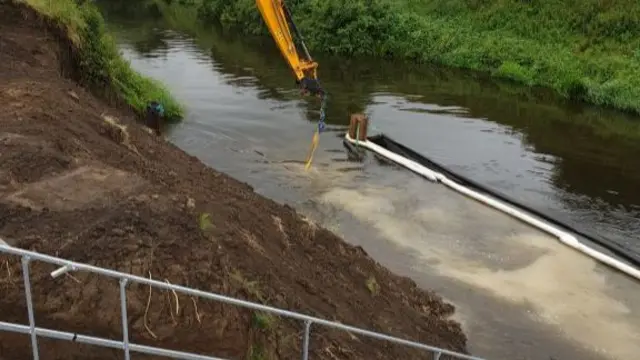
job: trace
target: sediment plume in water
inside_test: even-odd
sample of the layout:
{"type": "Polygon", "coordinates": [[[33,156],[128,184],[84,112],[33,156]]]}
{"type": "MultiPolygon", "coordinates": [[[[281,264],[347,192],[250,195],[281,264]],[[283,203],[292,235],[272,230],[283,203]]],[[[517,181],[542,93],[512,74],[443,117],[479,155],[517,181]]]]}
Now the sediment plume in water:
{"type": "Polygon", "coordinates": [[[452,192],[443,191],[425,181],[424,194],[418,200],[395,189],[364,188],[360,190],[336,189],[326,192],[322,199],[349,212],[359,220],[367,222],[379,231],[385,239],[412,252],[418,260],[414,267],[420,271],[433,272],[465,284],[471,288],[489,293],[498,301],[503,301],[522,306],[524,314],[526,308],[532,307],[534,320],[554,326],[570,340],[609,359],[630,359],[640,353],[640,315],[624,294],[620,294],[620,285],[639,301],[638,291],[633,291],[635,283],[622,275],[600,266],[593,260],[559,243],[553,238],[531,229],[504,215],[452,192]]]}

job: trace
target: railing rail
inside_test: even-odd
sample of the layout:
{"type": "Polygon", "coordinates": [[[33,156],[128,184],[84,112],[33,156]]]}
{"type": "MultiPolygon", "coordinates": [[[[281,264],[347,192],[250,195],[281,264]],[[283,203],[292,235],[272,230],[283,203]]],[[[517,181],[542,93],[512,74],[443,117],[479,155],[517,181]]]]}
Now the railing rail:
{"type": "Polygon", "coordinates": [[[26,300],[28,313],[29,325],[24,325],[0,321],[0,331],[6,331],[26,334],[30,334],[32,351],[34,360],[39,360],[38,341],[38,336],[71,341],[112,348],[122,349],[126,360],[130,360],[130,351],[168,357],[176,359],[199,360],[225,360],[220,358],[130,343],[127,316],[127,308],[126,287],[129,282],[137,283],[216,301],[299,320],[305,323],[305,329],[303,341],[302,360],[308,360],[310,335],[312,324],[324,326],[427,351],[433,354],[435,360],[439,359],[443,355],[447,355],[457,359],[474,360],[484,360],[484,359],[379,333],[290,311],[177,285],[81,263],[72,262],[67,260],[14,247],[8,246],[0,240],[0,252],[21,257],[26,300]],[[54,278],[71,271],[85,271],[117,279],[119,280],[123,339],[119,341],[37,327],[34,312],[31,293],[30,262],[34,260],[61,266],[50,274],[54,278]]]}

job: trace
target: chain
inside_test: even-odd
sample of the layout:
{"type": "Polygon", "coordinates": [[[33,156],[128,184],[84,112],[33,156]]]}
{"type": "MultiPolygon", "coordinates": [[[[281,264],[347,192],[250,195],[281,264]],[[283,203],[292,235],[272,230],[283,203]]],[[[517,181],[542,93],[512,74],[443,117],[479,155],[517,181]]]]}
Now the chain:
{"type": "Polygon", "coordinates": [[[322,98],[322,100],[320,110],[320,118],[318,124],[318,132],[321,133],[325,130],[326,126],[325,122],[326,114],[326,109],[327,97],[328,97],[326,93],[323,93],[322,98]]]}
{"type": "Polygon", "coordinates": [[[326,128],[325,120],[326,116],[326,112],[327,94],[322,90],[322,98],[320,110],[320,118],[316,129],[313,136],[311,146],[309,152],[307,156],[305,168],[308,170],[311,165],[312,159],[319,142],[320,135],[326,128]]]}

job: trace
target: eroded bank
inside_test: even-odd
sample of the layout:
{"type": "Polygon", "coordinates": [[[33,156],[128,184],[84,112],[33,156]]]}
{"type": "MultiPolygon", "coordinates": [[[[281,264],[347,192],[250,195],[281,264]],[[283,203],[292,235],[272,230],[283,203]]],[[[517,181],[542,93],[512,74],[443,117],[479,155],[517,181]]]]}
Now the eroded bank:
{"type": "MultiPolygon", "coordinates": [[[[60,76],[60,68],[69,69],[69,39],[29,8],[5,1],[0,4],[0,107],[0,235],[13,245],[78,261],[248,299],[463,351],[467,341],[458,323],[448,319],[455,309],[432,292],[420,290],[413,281],[394,275],[367,256],[361,248],[349,245],[332,233],[297,214],[293,209],[261,197],[249,186],[203,165],[200,161],[139,126],[131,109],[112,107],[70,79],[60,76]]],[[[234,358],[257,355],[291,359],[300,353],[300,324],[215,303],[178,296],[180,311],[175,307],[173,295],[131,285],[128,295],[130,338],[135,342],[234,358]],[[267,326],[255,326],[255,317],[262,318],[267,326]]],[[[41,326],[113,338],[121,336],[117,284],[82,273],[51,280],[48,266],[33,263],[31,272],[37,323],[41,326]]],[[[419,358],[420,354],[410,350],[318,328],[312,335],[311,350],[316,358],[419,358]]],[[[2,277],[1,321],[27,322],[18,258],[1,257],[2,277]]],[[[117,355],[118,351],[40,339],[40,352],[49,356],[107,358],[117,355]]],[[[0,334],[0,355],[13,359],[28,359],[31,355],[28,336],[0,334]]]]}

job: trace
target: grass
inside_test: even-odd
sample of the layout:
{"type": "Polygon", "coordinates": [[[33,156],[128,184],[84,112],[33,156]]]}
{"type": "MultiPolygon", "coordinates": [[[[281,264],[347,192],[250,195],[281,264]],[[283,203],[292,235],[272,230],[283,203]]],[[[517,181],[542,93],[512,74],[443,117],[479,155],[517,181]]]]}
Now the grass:
{"type": "Polygon", "coordinates": [[[267,359],[266,352],[263,345],[259,343],[257,344],[252,344],[249,350],[248,360],[263,360],[267,359]]]}
{"type": "MultiPolygon", "coordinates": [[[[372,100],[372,94],[382,86],[390,92],[412,94],[425,94],[425,101],[442,105],[449,104],[453,96],[459,105],[469,107],[476,116],[490,119],[499,119],[502,124],[512,126],[526,133],[543,129],[559,122],[572,124],[572,131],[588,132],[593,141],[613,140],[617,144],[627,143],[635,144],[640,136],[640,123],[633,117],[614,111],[606,111],[594,106],[581,107],[579,115],[569,111],[551,96],[551,92],[523,86],[514,81],[492,81],[475,73],[443,68],[434,71],[431,67],[415,66],[408,62],[403,62],[405,70],[400,72],[396,62],[369,60],[360,62],[358,58],[346,59],[340,56],[328,56],[318,53],[316,57],[322,66],[321,76],[324,85],[333,95],[328,112],[329,122],[349,121],[343,114],[354,112],[362,112],[372,100]]],[[[140,36],[140,43],[147,43],[153,28],[165,26],[191,36],[203,52],[210,52],[224,72],[232,73],[238,76],[256,76],[264,89],[274,98],[286,100],[287,96],[274,89],[291,87],[290,71],[284,64],[270,38],[223,35],[206,23],[197,21],[197,6],[184,6],[175,0],[171,5],[162,0],[148,0],[144,3],[128,4],[124,10],[104,10],[107,15],[111,11],[123,11],[127,13],[141,14],[140,7],[146,8],[148,12],[158,13],[158,22],[140,20],[133,31],[129,30],[128,37],[133,33],[140,36]]],[[[228,81],[235,86],[246,86],[241,82],[228,81]]],[[[258,17],[257,31],[264,29],[258,17]]],[[[313,112],[308,118],[315,121],[318,117],[313,112]]],[[[108,6],[117,7],[118,2],[110,2],[108,6]]],[[[501,71],[509,72],[508,63],[501,71]]],[[[548,140],[557,139],[559,135],[553,135],[548,140]]]]}
{"type": "Polygon", "coordinates": [[[126,60],[122,58],[113,39],[106,31],[104,21],[101,15],[94,5],[87,1],[81,4],[73,0],[22,0],[38,12],[56,21],[67,29],[70,39],[80,51],[81,62],[80,66],[82,82],[93,87],[101,87],[108,86],[114,91],[139,114],[144,114],[147,103],[153,99],[164,105],[166,117],[170,120],[182,119],[184,110],[163,85],[134,71],[126,60]]]}
{"type": "Polygon", "coordinates": [[[261,303],[265,303],[266,300],[260,288],[258,281],[251,281],[245,278],[241,272],[237,270],[235,270],[229,274],[230,278],[236,282],[247,294],[255,298],[261,303]]]}
{"type": "Polygon", "coordinates": [[[376,280],[374,276],[370,277],[366,280],[366,286],[372,295],[378,295],[380,291],[380,289],[379,285],[376,280]]]}
{"type": "Polygon", "coordinates": [[[275,325],[277,320],[275,316],[269,313],[263,312],[253,312],[252,315],[252,322],[253,326],[257,329],[264,330],[272,330],[275,325]]]}
{"type": "Polygon", "coordinates": [[[200,230],[205,231],[212,229],[214,227],[211,221],[211,215],[208,213],[203,213],[199,215],[198,219],[198,223],[200,230]]]}
{"type": "MultiPolygon", "coordinates": [[[[540,86],[553,89],[564,98],[578,100],[640,114],[640,35],[640,2],[633,0],[525,0],[287,0],[296,21],[312,51],[354,56],[358,55],[409,60],[420,63],[427,62],[480,71],[527,86],[540,86]]],[[[228,29],[254,35],[268,35],[253,0],[201,0],[198,13],[202,20],[218,22],[228,29]]]]}

